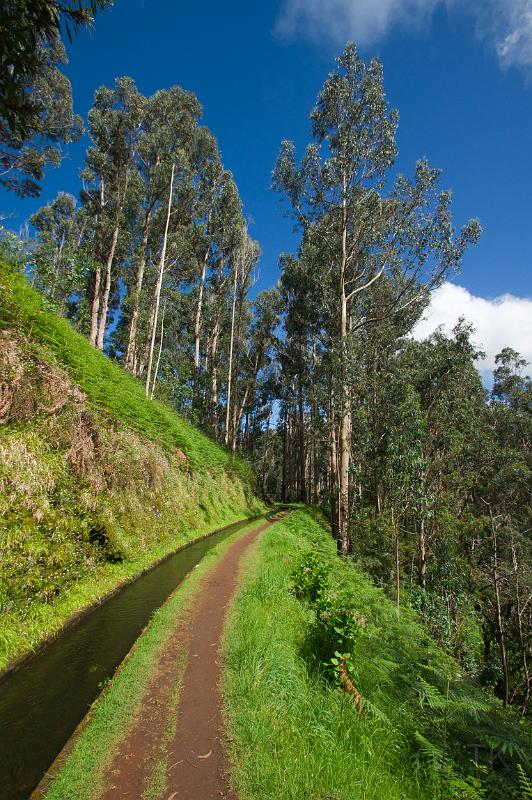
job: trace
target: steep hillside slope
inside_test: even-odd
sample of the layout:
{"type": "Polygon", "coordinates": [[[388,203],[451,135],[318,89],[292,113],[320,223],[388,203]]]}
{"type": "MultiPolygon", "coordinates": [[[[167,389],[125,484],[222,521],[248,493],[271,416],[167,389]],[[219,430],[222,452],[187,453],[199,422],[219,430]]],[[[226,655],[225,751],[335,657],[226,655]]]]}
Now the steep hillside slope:
{"type": "Polygon", "coordinates": [[[259,512],[262,506],[254,494],[251,470],[165,406],[145,399],[143,387],[122,369],[93,348],[62,318],[45,309],[43,300],[14,268],[0,263],[0,537],[2,556],[0,571],[0,668],[62,625],[67,616],[183,542],[216,527],[259,512]]]}

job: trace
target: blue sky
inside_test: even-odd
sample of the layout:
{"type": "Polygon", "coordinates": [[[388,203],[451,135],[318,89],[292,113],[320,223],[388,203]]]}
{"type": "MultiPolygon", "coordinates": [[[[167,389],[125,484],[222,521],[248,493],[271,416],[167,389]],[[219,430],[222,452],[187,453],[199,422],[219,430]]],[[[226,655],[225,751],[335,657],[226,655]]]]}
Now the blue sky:
{"type": "MultiPolygon", "coordinates": [[[[85,117],[95,89],[121,75],[131,75],[145,94],[177,83],[197,93],[204,109],[204,121],[217,136],[226,166],[233,171],[250,221],[250,232],[260,243],[263,251],[260,286],[264,288],[278,280],[278,254],[295,246],[291,222],[283,217],[281,203],[270,190],[271,173],[282,138],[294,139],[301,153],[309,134],[308,115],[318,92],[346,38],[358,41],[363,57],[378,55],[383,61],[387,94],[400,113],[398,170],[410,173],[417,158],[424,156],[444,170],[443,185],[453,190],[455,218],[458,225],[473,215],[480,217],[485,232],[479,245],[465,257],[461,275],[453,280],[466,289],[466,294],[491,300],[507,293],[523,298],[532,297],[532,0],[444,0],[272,0],[261,3],[231,2],[176,3],[169,0],[116,0],[113,10],[97,17],[94,31],[82,33],[69,49],[70,65],[66,68],[73,85],[76,110],[85,117]]],[[[41,201],[21,201],[4,193],[0,196],[2,212],[16,212],[5,224],[17,229],[42,201],[51,200],[60,189],[77,194],[83,145],[71,146],[68,159],[45,179],[41,201]]],[[[498,323],[504,330],[507,316],[500,317],[501,300],[491,306],[499,314],[498,323]]],[[[532,325],[532,303],[521,309],[532,325]]]]}

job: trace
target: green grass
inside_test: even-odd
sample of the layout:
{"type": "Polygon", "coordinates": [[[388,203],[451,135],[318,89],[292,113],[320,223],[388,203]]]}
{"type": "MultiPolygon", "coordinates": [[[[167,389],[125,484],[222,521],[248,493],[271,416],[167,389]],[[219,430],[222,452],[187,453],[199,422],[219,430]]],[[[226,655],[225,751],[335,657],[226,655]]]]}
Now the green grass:
{"type": "MultiPolygon", "coordinates": [[[[255,522],[233,534],[210,550],[181,586],[176,590],[167,603],[155,612],[149,625],[107,688],[93,707],[69,757],[54,780],[46,796],[48,800],[95,800],[99,795],[106,770],[112,761],[120,743],[128,734],[140,709],[143,695],[157,667],[159,656],[181,617],[192,607],[201,587],[203,579],[225,550],[235,541],[259,523],[255,522]]],[[[153,761],[153,771],[145,798],[161,797],[166,789],[165,748],[175,721],[175,713],[179,689],[179,678],[175,688],[168,729],[160,743],[160,749],[153,761]]],[[[186,653],[182,653],[181,676],[184,669],[186,653]]]]}
{"type": "Polygon", "coordinates": [[[248,555],[244,585],[233,604],[225,639],[226,682],[225,687],[226,715],[232,750],[234,784],[241,800],[412,800],[502,798],[515,796],[516,763],[527,758],[527,734],[492,701],[462,676],[456,664],[438,649],[406,608],[398,621],[394,606],[351,561],[338,558],[331,536],[305,511],[299,510],[266,532],[255,551],[248,555]],[[295,596],[293,573],[305,563],[310,551],[316,555],[326,577],[328,597],[364,621],[352,648],[353,678],[363,697],[364,714],[358,715],[351,695],[345,692],[318,655],[325,642],[319,638],[328,620],[317,619],[311,603],[295,596]],[[474,741],[478,742],[479,764],[473,764],[474,741]],[[492,736],[491,749],[485,744],[488,733],[492,736]],[[503,741],[506,766],[500,760],[503,741]],[[497,769],[487,768],[491,757],[497,769]]]}

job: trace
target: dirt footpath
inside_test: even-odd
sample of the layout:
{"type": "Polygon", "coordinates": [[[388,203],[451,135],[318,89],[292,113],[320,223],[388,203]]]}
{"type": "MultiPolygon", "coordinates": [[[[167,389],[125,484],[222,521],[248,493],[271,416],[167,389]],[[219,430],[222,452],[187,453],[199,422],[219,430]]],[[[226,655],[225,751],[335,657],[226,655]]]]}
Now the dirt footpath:
{"type": "Polygon", "coordinates": [[[237,800],[236,795],[229,789],[227,776],[228,770],[224,735],[220,686],[220,644],[227,607],[236,591],[240,559],[258,536],[284,514],[279,514],[238,539],[228,548],[204,578],[193,609],[182,619],[162,654],[158,669],[145,694],[140,715],[126,739],[122,742],[107,774],[104,800],[139,800],[146,788],[167,736],[174,692],[179,676],[183,675],[177,706],[177,720],[167,746],[167,789],[158,800],[237,800]],[[188,658],[183,674],[183,654],[187,650],[188,658]]]}

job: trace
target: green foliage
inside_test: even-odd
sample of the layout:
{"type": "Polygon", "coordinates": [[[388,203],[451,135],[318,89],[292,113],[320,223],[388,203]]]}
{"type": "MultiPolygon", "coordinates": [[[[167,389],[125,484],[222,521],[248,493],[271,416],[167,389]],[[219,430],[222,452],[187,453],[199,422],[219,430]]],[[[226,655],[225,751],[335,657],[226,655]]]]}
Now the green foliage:
{"type": "Polygon", "coordinates": [[[302,562],[293,572],[291,576],[294,585],[294,589],[296,596],[309,602],[314,604],[325,593],[327,585],[326,569],[322,561],[315,552],[310,551],[302,562]]]}
{"type": "Polygon", "coordinates": [[[327,565],[316,552],[310,551],[291,576],[294,583],[294,591],[297,597],[307,602],[314,611],[315,619],[309,630],[309,638],[308,655],[315,661],[324,666],[336,679],[340,679],[340,670],[343,665],[353,681],[357,681],[356,670],[352,656],[356,641],[362,633],[365,626],[365,619],[350,608],[348,600],[343,594],[333,590],[329,586],[327,565]]]}
{"type": "Polygon", "coordinates": [[[13,137],[27,138],[29,130],[35,127],[43,110],[40,96],[31,90],[40,77],[39,72],[42,67],[41,47],[53,45],[57,40],[64,24],[69,41],[78,29],[91,24],[94,12],[113,2],[110,0],[20,0],[16,2],[3,2],[0,9],[0,116],[13,137]]]}
{"type": "MultiPolygon", "coordinates": [[[[15,109],[14,114],[6,117],[2,112],[7,112],[5,90],[11,83],[11,77],[0,81],[0,144],[2,152],[2,174],[0,178],[0,185],[22,196],[39,196],[40,184],[48,165],[59,165],[64,154],[64,145],[79,138],[82,131],[82,119],[73,113],[71,84],[58,68],[67,62],[65,50],[59,39],[54,38],[45,45],[40,43],[36,47],[33,60],[34,66],[29,75],[23,76],[19,86],[20,96],[30,101],[27,106],[31,111],[21,126],[20,109],[15,109]],[[14,128],[10,126],[9,116],[14,123],[14,128]]],[[[0,33],[2,30],[2,12],[7,7],[12,8],[27,5],[23,3],[3,3],[0,12],[0,33]]],[[[0,73],[10,72],[10,62],[0,58],[0,73]]],[[[1,34],[2,50],[5,42],[13,42],[13,32],[9,28],[9,34],[1,34]]]]}

